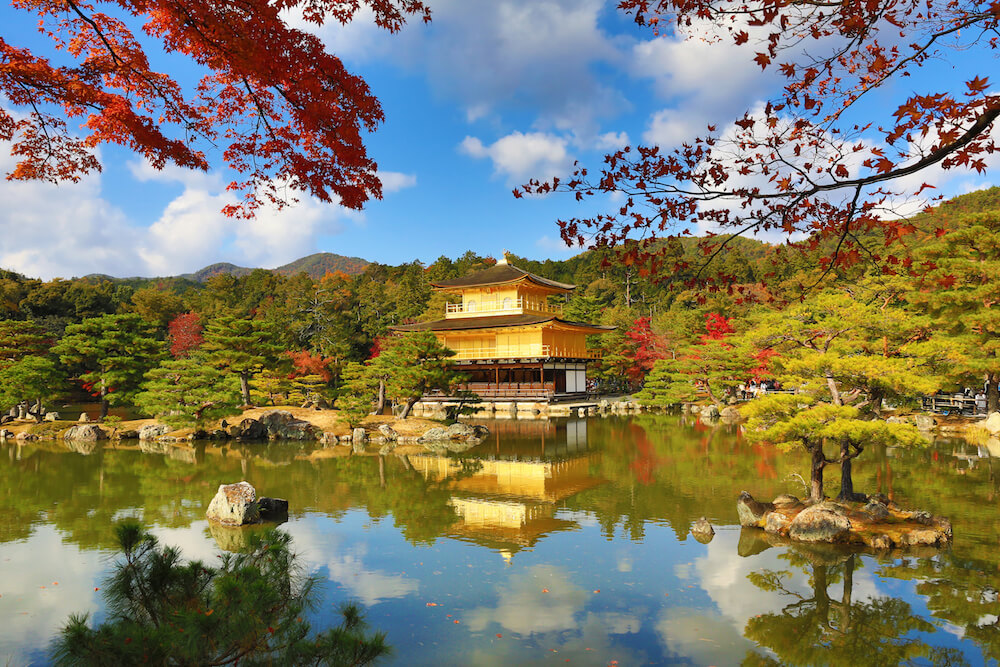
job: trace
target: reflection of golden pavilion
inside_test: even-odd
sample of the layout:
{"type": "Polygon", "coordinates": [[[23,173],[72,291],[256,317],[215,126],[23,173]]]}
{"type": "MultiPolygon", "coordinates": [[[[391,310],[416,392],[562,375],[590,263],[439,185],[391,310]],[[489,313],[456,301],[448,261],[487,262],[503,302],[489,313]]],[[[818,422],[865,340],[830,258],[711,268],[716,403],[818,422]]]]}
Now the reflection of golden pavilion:
{"type": "Polygon", "coordinates": [[[599,460],[599,454],[592,453],[561,460],[524,460],[454,458],[431,455],[409,456],[410,464],[427,479],[444,483],[454,492],[449,502],[460,519],[453,536],[497,549],[508,562],[512,554],[535,543],[549,533],[576,529],[579,525],[575,521],[556,518],[555,513],[559,502],[580,492],[600,485],[604,480],[592,476],[589,469],[599,460]]]}

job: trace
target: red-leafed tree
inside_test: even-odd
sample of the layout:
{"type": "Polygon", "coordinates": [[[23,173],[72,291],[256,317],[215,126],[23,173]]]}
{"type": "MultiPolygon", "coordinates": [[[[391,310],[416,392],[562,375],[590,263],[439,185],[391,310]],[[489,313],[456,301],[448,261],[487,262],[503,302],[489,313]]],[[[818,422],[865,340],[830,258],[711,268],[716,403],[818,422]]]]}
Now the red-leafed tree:
{"type": "Polygon", "coordinates": [[[705,323],[706,333],[699,336],[703,342],[714,340],[721,341],[731,334],[735,333],[735,329],[731,325],[731,318],[728,318],[718,313],[712,312],[705,315],[705,323]]]}
{"type": "Polygon", "coordinates": [[[718,128],[711,126],[675,147],[634,146],[607,155],[600,171],[580,165],[568,179],[530,182],[523,188],[527,193],[570,192],[579,200],[592,197],[615,202],[610,210],[593,216],[558,221],[565,241],[597,247],[622,246],[625,263],[647,262],[647,269],[666,274],[691,270],[684,260],[669,259],[669,246],[659,240],[694,230],[700,225],[728,234],[703,241],[707,261],[721,251],[732,235],[770,230],[809,234],[805,246],[821,250],[823,268],[869,260],[890,273],[897,258],[887,256],[889,242],[914,230],[899,214],[922,198],[921,174],[935,168],[985,171],[987,157],[998,149],[994,128],[1000,109],[1000,96],[985,76],[966,69],[995,61],[1000,13],[995,4],[953,0],[900,0],[820,2],[701,0],[620,0],[618,7],[655,32],[671,21],[673,34],[690,40],[731,41],[764,70],[777,70],[785,85],[772,100],[718,128]],[[956,76],[941,75],[927,64],[962,57],[956,76]],[[886,104],[905,78],[909,97],[886,104]]]}
{"type": "Polygon", "coordinates": [[[635,320],[634,324],[625,334],[631,348],[633,362],[627,371],[630,378],[636,384],[641,383],[658,359],[667,357],[666,342],[663,336],[653,332],[650,317],[642,317],[635,320]]]}
{"type": "Polygon", "coordinates": [[[168,325],[168,337],[170,345],[169,352],[175,359],[189,356],[192,351],[200,347],[204,342],[202,335],[203,328],[198,313],[187,313],[175,317],[168,325]]]}
{"type": "Polygon", "coordinates": [[[293,378],[308,376],[317,376],[325,382],[330,382],[333,378],[333,373],[329,366],[337,361],[333,358],[325,358],[320,354],[305,350],[297,352],[288,351],[286,353],[292,361],[293,371],[288,377],[293,378]]]}
{"type": "Polygon", "coordinates": [[[36,15],[42,39],[51,42],[51,54],[26,46],[22,35],[0,28],[0,92],[7,108],[0,108],[0,139],[10,141],[17,164],[6,177],[17,180],[71,181],[101,167],[93,150],[103,142],[125,145],[161,169],[168,163],[206,171],[210,166],[208,152],[217,153],[237,176],[229,188],[243,193],[242,204],[225,207],[226,214],[250,216],[261,203],[282,205],[302,191],[327,202],[335,198],[343,205],[355,209],[382,193],[374,162],[367,154],[361,137],[383,121],[382,109],[363,79],[348,72],[339,58],[327,53],[319,37],[288,25],[287,15],[298,14],[311,24],[348,23],[363,6],[371,10],[376,24],[395,33],[412,14],[429,21],[430,13],[422,0],[136,0],[65,0],[13,0],[14,10],[36,15]],[[153,69],[151,62],[161,52],[188,57],[204,75],[189,91],[170,75],[153,69]]]}

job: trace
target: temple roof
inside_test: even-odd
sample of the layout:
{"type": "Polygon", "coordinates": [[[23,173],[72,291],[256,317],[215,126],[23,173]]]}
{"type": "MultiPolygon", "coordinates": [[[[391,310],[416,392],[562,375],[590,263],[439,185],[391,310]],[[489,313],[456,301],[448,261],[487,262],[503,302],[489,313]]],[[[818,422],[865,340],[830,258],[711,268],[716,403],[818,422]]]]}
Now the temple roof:
{"type": "Polygon", "coordinates": [[[447,319],[390,327],[392,330],[404,332],[427,331],[449,331],[526,326],[552,322],[569,326],[605,331],[613,330],[617,327],[575,322],[563,320],[551,314],[515,314],[513,315],[485,316],[447,319]]]}
{"type": "Polygon", "coordinates": [[[575,289],[575,285],[557,282],[542,277],[506,263],[499,263],[489,268],[464,277],[430,283],[433,287],[441,289],[489,286],[515,282],[525,279],[541,286],[567,292],[575,289]]]}

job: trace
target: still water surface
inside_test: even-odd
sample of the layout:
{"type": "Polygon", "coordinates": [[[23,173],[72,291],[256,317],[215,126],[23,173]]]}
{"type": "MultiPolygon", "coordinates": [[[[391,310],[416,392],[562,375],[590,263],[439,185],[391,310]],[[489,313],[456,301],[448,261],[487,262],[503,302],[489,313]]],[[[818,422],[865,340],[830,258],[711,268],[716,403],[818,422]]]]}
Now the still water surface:
{"type": "MultiPolygon", "coordinates": [[[[263,495],[288,498],[292,509],[286,529],[307,566],[327,581],[313,626],[334,624],[336,606],[349,598],[364,603],[371,626],[387,631],[397,665],[648,664],[736,665],[789,664],[984,664],[1000,659],[1000,522],[995,465],[988,452],[960,441],[942,441],[919,451],[866,451],[855,467],[855,488],[888,493],[902,504],[950,516],[956,533],[952,548],[878,555],[768,543],[760,532],[739,530],[734,500],[743,488],[762,498],[803,490],[792,474],[806,472],[807,458],[748,444],[729,426],[711,428],[681,416],[644,415],[634,418],[492,423],[490,440],[465,454],[343,458],[313,445],[171,448],[152,451],[110,446],[75,453],[55,444],[0,449],[0,664],[45,664],[47,644],[70,612],[102,613],[99,588],[114,559],[112,521],[136,515],[165,543],[180,546],[188,557],[212,561],[222,548],[238,546],[241,533],[208,526],[203,512],[219,484],[249,479],[263,495]],[[703,545],[688,535],[691,523],[704,514],[718,530],[712,542],[703,545]]],[[[828,476],[828,494],[837,493],[836,471],[828,476]]]]}

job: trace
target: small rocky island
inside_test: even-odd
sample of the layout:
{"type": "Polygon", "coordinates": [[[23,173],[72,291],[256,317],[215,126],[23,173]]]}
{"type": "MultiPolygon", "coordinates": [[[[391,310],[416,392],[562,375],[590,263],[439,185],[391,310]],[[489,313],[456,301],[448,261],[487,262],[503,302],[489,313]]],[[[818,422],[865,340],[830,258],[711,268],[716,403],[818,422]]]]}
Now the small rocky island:
{"type": "Polygon", "coordinates": [[[952,527],[948,520],[925,512],[904,510],[884,495],[871,496],[866,502],[842,502],[827,500],[809,505],[792,495],[782,494],[767,504],[757,501],[744,490],[736,503],[741,526],[763,529],[766,533],[788,538],[798,542],[849,544],[863,546],[878,550],[922,545],[943,546],[952,541],[952,527]]]}

